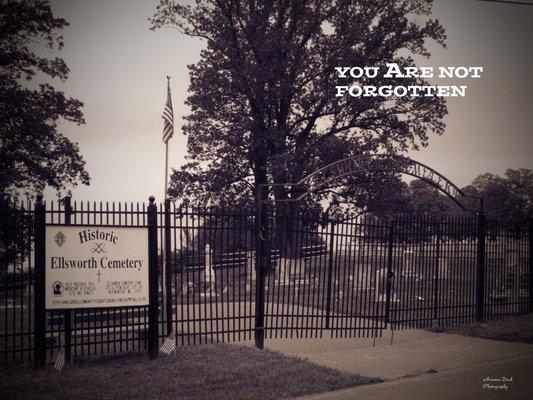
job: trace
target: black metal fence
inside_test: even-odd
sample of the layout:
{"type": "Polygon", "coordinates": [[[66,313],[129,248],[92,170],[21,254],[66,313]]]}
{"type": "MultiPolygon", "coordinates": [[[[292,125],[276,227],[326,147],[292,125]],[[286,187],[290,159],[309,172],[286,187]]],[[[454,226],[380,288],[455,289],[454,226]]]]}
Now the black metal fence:
{"type": "MultiPolygon", "coordinates": [[[[484,216],[432,218],[424,216],[401,216],[391,219],[362,216],[350,221],[325,220],[305,211],[282,214],[271,210],[264,225],[260,227],[254,210],[193,209],[168,203],[157,206],[157,216],[159,340],[172,332],[178,344],[185,345],[224,341],[241,341],[261,337],[344,337],[379,336],[384,328],[403,329],[465,323],[478,319],[492,319],[532,312],[532,221],[485,221],[484,216]]],[[[52,358],[63,345],[68,359],[95,354],[145,350],[148,345],[149,311],[147,306],[66,311],[46,311],[45,316],[47,357],[52,358]]],[[[23,362],[32,359],[34,350],[36,281],[33,243],[28,239],[24,254],[0,272],[0,356],[3,362],[23,362]]],[[[137,203],[66,202],[48,203],[45,214],[46,223],[104,226],[148,226],[148,206],[137,203]]],[[[23,202],[2,218],[12,218],[27,237],[33,237],[35,210],[30,202],[23,202]]]]}
{"type": "MultiPolygon", "coordinates": [[[[48,358],[54,357],[60,347],[64,346],[67,359],[94,354],[100,354],[139,350],[147,348],[148,340],[148,307],[129,307],[111,308],[81,309],[69,311],[46,311],[44,321],[46,334],[45,339],[48,358]]],[[[2,321],[0,325],[0,355],[4,362],[13,361],[25,361],[33,358],[35,325],[35,295],[36,273],[33,241],[30,241],[24,255],[1,272],[0,285],[1,306],[0,315],[2,321]]],[[[75,202],[71,204],[67,202],[48,202],[44,217],[47,224],[74,224],[98,226],[147,226],[148,212],[145,204],[97,202],[75,202]]],[[[25,229],[33,237],[35,210],[31,202],[23,202],[12,212],[20,212],[27,216],[25,229]]]]}
{"type": "Polygon", "coordinates": [[[255,270],[254,265],[255,240],[254,235],[254,213],[246,209],[237,211],[179,208],[167,205],[167,211],[170,215],[171,250],[169,268],[172,284],[169,299],[173,304],[170,320],[175,333],[178,344],[198,344],[216,341],[235,341],[251,339],[254,331],[255,290],[254,283],[255,270]]]}

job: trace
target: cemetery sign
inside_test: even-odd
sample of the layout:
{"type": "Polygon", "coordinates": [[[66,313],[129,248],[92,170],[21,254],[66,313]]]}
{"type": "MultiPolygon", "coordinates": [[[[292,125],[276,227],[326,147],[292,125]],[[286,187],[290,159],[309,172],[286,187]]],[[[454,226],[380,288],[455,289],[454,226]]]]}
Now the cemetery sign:
{"type": "Polygon", "coordinates": [[[46,225],[46,260],[45,267],[46,309],[67,309],[130,306],[140,306],[149,304],[148,289],[149,266],[148,257],[148,228],[140,227],[119,227],[46,225]]]}

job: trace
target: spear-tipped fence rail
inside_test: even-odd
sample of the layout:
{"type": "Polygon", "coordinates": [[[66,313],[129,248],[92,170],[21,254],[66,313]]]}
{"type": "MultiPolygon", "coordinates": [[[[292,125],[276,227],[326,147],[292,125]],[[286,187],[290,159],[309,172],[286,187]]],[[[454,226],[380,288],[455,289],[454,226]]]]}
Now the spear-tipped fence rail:
{"type": "Polygon", "coordinates": [[[0,357],[3,362],[24,362],[37,358],[40,363],[50,360],[58,351],[62,337],[68,345],[69,357],[73,359],[95,354],[150,350],[154,356],[160,341],[172,331],[178,345],[251,340],[260,333],[266,338],[379,336],[384,328],[405,329],[464,323],[519,315],[533,311],[532,221],[493,220],[482,217],[457,217],[433,218],[425,216],[400,215],[392,219],[362,216],[350,221],[322,221],[302,210],[287,223],[273,211],[267,214],[261,253],[267,259],[262,299],[257,294],[256,214],[254,210],[195,209],[169,204],[152,205],[155,247],[159,250],[151,255],[158,266],[158,289],[151,298],[157,305],[150,316],[149,306],[67,311],[44,311],[42,266],[39,260],[44,246],[40,239],[45,223],[103,226],[149,226],[149,206],[141,203],[86,202],[71,201],[38,203],[28,202],[15,203],[2,217],[26,237],[25,248],[15,261],[3,266],[0,272],[0,357]],[[261,326],[257,326],[256,309],[262,312],[261,326]],[[166,297],[166,308],[163,312],[163,293],[166,297]],[[158,322],[150,327],[150,317],[158,322]],[[167,269],[164,283],[162,270],[167,269]]]}

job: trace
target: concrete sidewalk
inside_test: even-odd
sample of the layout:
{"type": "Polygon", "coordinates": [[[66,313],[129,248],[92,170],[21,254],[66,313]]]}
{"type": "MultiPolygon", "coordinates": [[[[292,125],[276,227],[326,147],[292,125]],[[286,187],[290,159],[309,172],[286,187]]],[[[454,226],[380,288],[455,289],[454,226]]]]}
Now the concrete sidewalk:
{"type": "Polygon", "coordinates": [[[462,399],[471,400],[478,400],[509,399],[524,400],[533,399],[533,356],[525,356],[508,360],[494,361],[452,369],[430,375],[426,374],[418,377],[399,379],[379,384],[362,386],[300,398],[299,400],[387,400],[391,399],[406,400],[458,400],[462,399]],[[490,383],[484,380],[488,377],[498,379],[505,377],[510,381],[491,382],[492,386],[484,386],[490,383]]]}
{"type": "Polygon", "coordinates": [[[527,387],[533,387],[533,345],[520,343],[512,343],[416,330],[407,330],[394,332],[393,345],[390,345],[392,331],[386,331],[382,337],[377,339],[374,347],[372,338],[334,339],[265,339],[265,347],[282,353],[307,359],[314,363],[350,373],[381,378],[388,382],[312,396],[308,399],[418,399],[525,398],[533,398],[533,392],[527,387]],[[509,389],[505,391],[481,388],[484,377],[501,378],[502,376],[514,378],[514,382],[508,382],[509,389]]]}
{"type": "Polygon", "coordinates": [[[391,343],[391,331],[386,331],[382,337],[377,339],[374,347],[372,338],[330,339],[265,339],[265,348],[307,359],[311,362],[347,372],[372,377],[379,377],[385,380],[393,380],[408,376],[420,375],[432,370],[440,372],[495,361],[507,360],[528,355],[533,356],[533,345],[520,343],[512,343],[417,330],[407,330],[394,332],[393,346],[391,343]]]}

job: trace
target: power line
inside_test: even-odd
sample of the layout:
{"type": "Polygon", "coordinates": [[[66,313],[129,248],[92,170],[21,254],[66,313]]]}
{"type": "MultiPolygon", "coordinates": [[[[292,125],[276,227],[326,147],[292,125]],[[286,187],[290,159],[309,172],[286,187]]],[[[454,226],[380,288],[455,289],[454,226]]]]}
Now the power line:
{"type": "Polygon", "coordinates": [[[524,5],[533,6],[533,3],[529,2],[518,1],[502,0],[476,0],[479,1],[489,2],[498,3],[502,3],[518,5],[524,5]]]}

